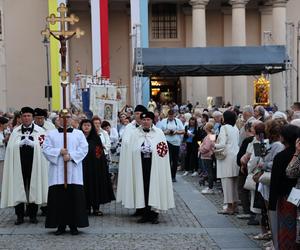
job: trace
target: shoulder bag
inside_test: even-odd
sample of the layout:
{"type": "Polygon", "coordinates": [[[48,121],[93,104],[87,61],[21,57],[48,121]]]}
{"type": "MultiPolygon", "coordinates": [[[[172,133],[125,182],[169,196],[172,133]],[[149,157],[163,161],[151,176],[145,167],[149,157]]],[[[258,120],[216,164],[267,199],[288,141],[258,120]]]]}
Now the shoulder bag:
{"type": "MultiPolygon", "coordinates": [[[[226,146],[222,147],[224,148],[216,149],[214,150],[215,158],[218,160],[223,160],[225,159],[227,154],[226,151],[226,146]]],[[[226,135],[226,143],[224,144],[227,144],[227,139],[228,135],[227,134],[227,130],[225,126],[224,127],[226,135]]]]}

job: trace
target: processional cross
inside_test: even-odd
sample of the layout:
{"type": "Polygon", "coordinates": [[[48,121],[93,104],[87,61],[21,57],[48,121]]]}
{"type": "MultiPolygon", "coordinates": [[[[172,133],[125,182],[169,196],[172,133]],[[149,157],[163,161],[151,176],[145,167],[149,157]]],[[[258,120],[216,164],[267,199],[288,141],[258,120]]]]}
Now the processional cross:
{"type": "MultiPolygon", "coordinates": [[[[61,55],[61,70],[59,73],[61,80],[61,84],[63,92],[63,108],[62,112],[63,116],[63,130],[64,144],[64,148],[67,148],[67,126],[66,117],[68,113],[66,102],[66,96],[67,78],[69,74],[66,70],[67,41],[74,37],[79,38],[84,35],[84,31],[80,30],[80,28],[76,28],[75,30],[67,30],[66,26],[69,22],[69,24],[73,25],[79,21],[79,18],[73,14],[66,16],[68,9],[64,3],[61,3],[57,9],[57,11],[60,15],[57,17],[54,13],[50,14],[46,19],[47,23],[53,25],[60,22],[60,30],[56,31],[52,30],[48,27],[40,33],[48,39],[52,36],[60,42],[60,48],[59,52],[61,55]]],[[[67,162],[64,162],[64,187],[67,188],[67,162]]]]}

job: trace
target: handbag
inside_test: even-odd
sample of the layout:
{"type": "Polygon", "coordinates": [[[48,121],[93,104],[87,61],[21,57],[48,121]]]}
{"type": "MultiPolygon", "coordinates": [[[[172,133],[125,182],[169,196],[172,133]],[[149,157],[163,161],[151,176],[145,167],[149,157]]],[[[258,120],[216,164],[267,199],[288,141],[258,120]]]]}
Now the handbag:
{"type": "Polygon", "coordinates": [[[254,174],[253,173],[249,173],[246,178],[246,180],[244,184],[243,188],[248,190],[251,191],[255,191],[256,189],[256,184],[254,180],[253,179],[254,174]]]}
{"type": "MultiPolygon", "coordinates": [[[[218,160],[224,160],[226,158],[227,154],[226,150],[226,146],[223,147],[225,148],[216,149],[214,150],[215,158],[218,160]]],[[[226,142],[227,140],[227,135],[228,137],[226,127],[224,126],[225,131],[226,135],[226,142]]]]}
{"type": "Polygon", "coordinates": [[[225,147],[223,148],[214,150],[215,157],[217,160],[221,160],[225,159],[227,154],[226,155],[225,147]]]}
{"type": "Polygon", "coordinates": [[[265,172],[260,176],[259,181],[259,182],[265,185],[270,185],[271,177],[271,172],[265,172]]]}

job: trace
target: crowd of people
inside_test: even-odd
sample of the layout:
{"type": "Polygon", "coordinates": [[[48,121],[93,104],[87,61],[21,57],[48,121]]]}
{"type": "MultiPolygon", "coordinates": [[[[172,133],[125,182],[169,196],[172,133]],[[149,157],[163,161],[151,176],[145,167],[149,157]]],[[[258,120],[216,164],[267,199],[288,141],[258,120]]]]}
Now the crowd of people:
{"type": "Polygon", "coordinates": [[[199,184],[203,186],[202,195],[215,195],[215,182],[221,182],[224,199],[224,205],[218,213],[249,220],[247,225],[261,225],[261,233],[253,237],[257,240],[266,240],[265,249],[296,249],[297,223],[297,205],[291,203],[289,197],[292,189],[298,187],[297,183],[300,176],[300,114],[300,103],[294,103],[290,110],[282,112],[275,108],[248,105],[242,108],[229,105],[225,108],[204,108],[190,103],[179,105],[175,103],[160,105],[151,100],[147,108],[141,105],[134,107],[126,106],[119,113],[117,127],[112,127],[110,123],[98,116],[88,117],[83,112],[75,111],[65,114],[68,129],[67,148],[63,141],[63,114],[25,107],[20,112],[10,113],[0,112],[0,171],[3,171],[1,198],[1,207],[14,206],[17,216],[16,225],[22,224],[27,212],[31,223],[36,223],[37,205],[41,205],[46,215],[46,227],[57,228],[56,234],[63,234],[68,224],[72,234],[78,234],[77,227],[88,226],[88,215],[102,216],[99,206],[115,199],[114,188],[117,188],[116,200],[126,207],[136,209],[135,215],[140,216],[139,223],[150,222],[157,225],[159,212],[175,207],[171,182],[177,182],[176,175],[199,177],[199,184]],[[67,180],[64,180],[64,163],[68,163],[67,180]],[[72,213],[68,213],[74,205],[77,209],[72,213]],[[12,173],[11,166],[18,170],[12,173]],[[242,209],[238,212],[239,204],[242,209]],[[47,165],[49,169],[41,167],[47,165]]]}

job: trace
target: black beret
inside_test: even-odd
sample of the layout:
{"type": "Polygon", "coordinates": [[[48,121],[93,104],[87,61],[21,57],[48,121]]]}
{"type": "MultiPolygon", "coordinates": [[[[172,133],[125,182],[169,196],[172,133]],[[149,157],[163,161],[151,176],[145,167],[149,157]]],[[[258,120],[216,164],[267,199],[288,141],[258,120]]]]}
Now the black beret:
{"type": "Polygon", "coordinates": [[[155,116],[153,112],[147,111],[148,112],[143,112],[140,116],[141,119],[148,118],[152,119],[153,121],[155,116]]]}
{"type": "Polygon", "coordinates": [[[4,117],[0,117],[0,124],[4,125],[4,124],[8,123],[9,120],[8,119],[4,117]]]}
{"type": "Polygon", "coordinates": [[[47,112],[44,110],[40,108],[36,108],[34,111],[34,116],[42,116],[47,117],[47,112]]]}
{"type": "Polygon", "coordinates": [[[137,105],[134,110],[134,112],[144,112],[142,113],[147,112],[147,108],[142,105],[137,105]]]}
{"type": "Polygon", "coordinates": [[[28,113],[32,113],[30,114],[34,115],[34,110],[30,107],[24,107],[22,108],[21,109],[20,114],[23,115],[21,114],[28,113]]]}

